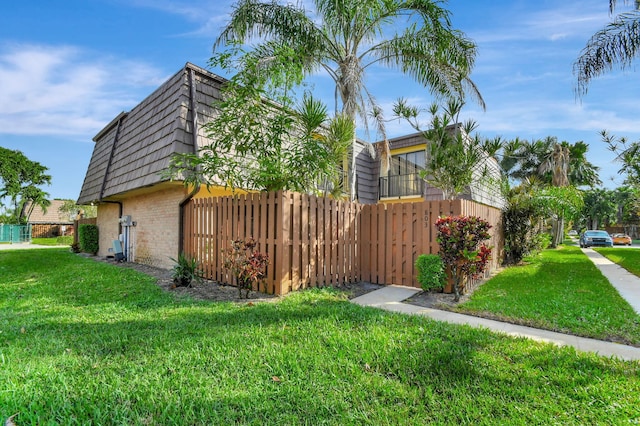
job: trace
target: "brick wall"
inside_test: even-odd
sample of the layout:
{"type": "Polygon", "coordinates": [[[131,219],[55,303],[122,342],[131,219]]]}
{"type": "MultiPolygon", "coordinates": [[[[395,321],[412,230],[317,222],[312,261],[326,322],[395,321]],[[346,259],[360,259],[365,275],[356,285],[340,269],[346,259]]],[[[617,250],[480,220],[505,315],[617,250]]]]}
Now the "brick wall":
{"type": "Polygon", "coordinates": [[[177,258],[179,247],[179,205],[186,195],[185,188],[181,187],[169,188],[147,194],[135,196],[123,201],[123,215],[130,215],[132,220],[136,225],[130,228],[131,249],[134,262],[164,268],[171,268],[174,264],[170,258],[177,258]]]}
{"type": "Polygon", "coordinates": [[[118,221],[119,217],[119,207],[117,204],[110,203],[106,204],[99,204],[97,207],[97,215],[96,224],[99,230],[99,247],[98,256],[102,256],[113,255],[107,250],[112,247],[112,241],[118,239],[119,229],[118,221]]]}

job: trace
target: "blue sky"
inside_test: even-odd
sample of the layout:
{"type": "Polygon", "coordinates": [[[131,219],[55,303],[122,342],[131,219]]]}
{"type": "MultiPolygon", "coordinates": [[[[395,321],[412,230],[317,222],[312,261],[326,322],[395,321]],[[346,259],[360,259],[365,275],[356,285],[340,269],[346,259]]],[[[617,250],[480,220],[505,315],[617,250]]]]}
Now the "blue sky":
{"type": "MultiPolygon", "coordinates": [[[[54,183],[45,189],[54,198],[77,198],[93,148],[92,138],[119,113],[132,108],[187,62],[206,67],[214,40],[226,22],[233,2],[229,0],[34,0],[2,3],[0,7],[0,146],[21,150],[25,155],[49,168],[54,183]]],[[[613,156],[600,141],[598,132],[603,129],[632,140],[640,139],[639,115],[640,74],[633,68],[624,72],[612,72],[594,81],[581,101],[575,98],[572,64],[590,36],[610,20],[607,0],[534,1],[494,0],[490,2],[449,0],[446,7],[453,12],[453,24],[478,43],[479,53],[472,77],[487,103],[486,113],[470,102],[465,108],[464,115],[477,121],[479,134],[486,137],[537,139],[552,136],[571,142],[582,140],[590,145],[589,160],[602,168],[600,175],[606,186],[612,188],[621,182],[613,156]]],[[[388,116],[394,100],[401,96],[426,108],[433,100],[427,91],[411,83],[409,79],[386,69],[374,69],[367,77],[367,84],[388,116]]],[[[387,127],[390,138],[411,132],[406,125],[393,121],[387,127]]],[[[330,94],[328,78],[314,78],[314,87],[322,97],[330,94]]],[[[620,12],[629,8],[619,1],[620,12]]]]}

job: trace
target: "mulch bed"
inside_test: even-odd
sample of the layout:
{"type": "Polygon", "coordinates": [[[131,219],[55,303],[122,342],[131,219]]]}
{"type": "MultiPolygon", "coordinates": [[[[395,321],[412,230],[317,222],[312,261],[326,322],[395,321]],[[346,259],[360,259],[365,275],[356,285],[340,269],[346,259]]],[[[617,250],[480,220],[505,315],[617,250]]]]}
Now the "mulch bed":
{"type": "MultiPolygon", "coordinates": [[[[93,260],[104,262],[116,266],[132,269],[150,276],[156,278],[156,284],[164,290],[179,296],[187,296],[197,300],[220,301],[227,301],[239,303],[250,302],[266,302],[278,300],[279,296],[271,295],[253,291],[250,292],[248,299],[240,298],[237,287],[218,283],[214,281],[207,280],[203,280],[199,283],[194,283],[189,287],[175,287],[171,275],[172,271],[142,264],[126,262],[115,262],[113,258],[108,258],[93,256],[86,256],[95,259],[93,260]]],[[[349,298],[354,298],[383,287],[382,285],[373,284],[365,282],[347,283],[333,288],[346,292],[349,298]]]]}
{"type": "MultiPolygon", "coordinates": [[[[213,281],[204,280],[200,283],[195,283],[188,287],[175,287],[171,277],[171,270],[164,269],[141,264],[125,262],[116,262],[111,258],[91,256],[95,260],[105,262],[117,266],[133,269],[157,279],[157,285],[164,290],[180,296],[187,296],[197,300],[222,301],[227,301],[239,303],[250,302],[267,302],[279,300],[278,296],[251,291],[248,298],[240,298],[237,287],[218,283],[213,281]]],[[[477,283],[473,288],[469,289],[467,293],[461,296],[460,302],[454,302],[454,295],[435,291],[420,292],[403,302],[405,303],[428,308],[451,310],[457,305],[467,300],[472,292],[482,283],[477,283]]],[[[374,284],[366,282],[359,282],[355,283],[345,283],[334,288],[346,292],[349,299],[357,297],[384,287],[383,285],[374,284]]]]}

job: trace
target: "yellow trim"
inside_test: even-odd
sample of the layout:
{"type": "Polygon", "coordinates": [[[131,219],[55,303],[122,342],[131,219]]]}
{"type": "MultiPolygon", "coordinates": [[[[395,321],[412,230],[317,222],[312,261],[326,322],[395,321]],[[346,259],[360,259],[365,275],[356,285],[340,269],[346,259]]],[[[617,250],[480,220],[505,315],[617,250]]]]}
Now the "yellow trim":
{"type": "Polygon", "coordinates": [[[392,156],[395,155],[403,154],[407,153],[423,151],[426,149],[426,143],[422,144],[414,145],[407,147],[395,149],[392,149],[390,152],[392,156]]]}
{"type": "MultiPolygon", "coordinates": [[[[234,195],[230,188],[226,188],[222,186],[212,186],[208,189],[206,186],[202,186],[198,192],[193,198],[203,198],[223,196],[227,196],[234,195]]],[[[235,194],[245,194],[249,192],[244,190],[239,189],[235,189],[235,194]]]]}
{"type": "Polygon", "coordinates": [[[392,198],[383,198],[378,201],[379,203],[384,204],[395,204],[402,203],[419,202],[424,201],[424,198],[420,196],[410,196],[412,197],[392,198]]]}

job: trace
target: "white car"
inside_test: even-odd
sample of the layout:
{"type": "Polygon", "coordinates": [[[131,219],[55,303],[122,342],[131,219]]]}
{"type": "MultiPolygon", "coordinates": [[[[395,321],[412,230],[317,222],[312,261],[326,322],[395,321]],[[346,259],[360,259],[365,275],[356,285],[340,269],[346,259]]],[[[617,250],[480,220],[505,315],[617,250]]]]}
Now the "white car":
{"type": "Polygon", "coordinates": [[[570,230],[569,232],[568,230],[568,235],[571,236],[577,236],[578,234],[579,233],[575,230],[570,230]]]}

